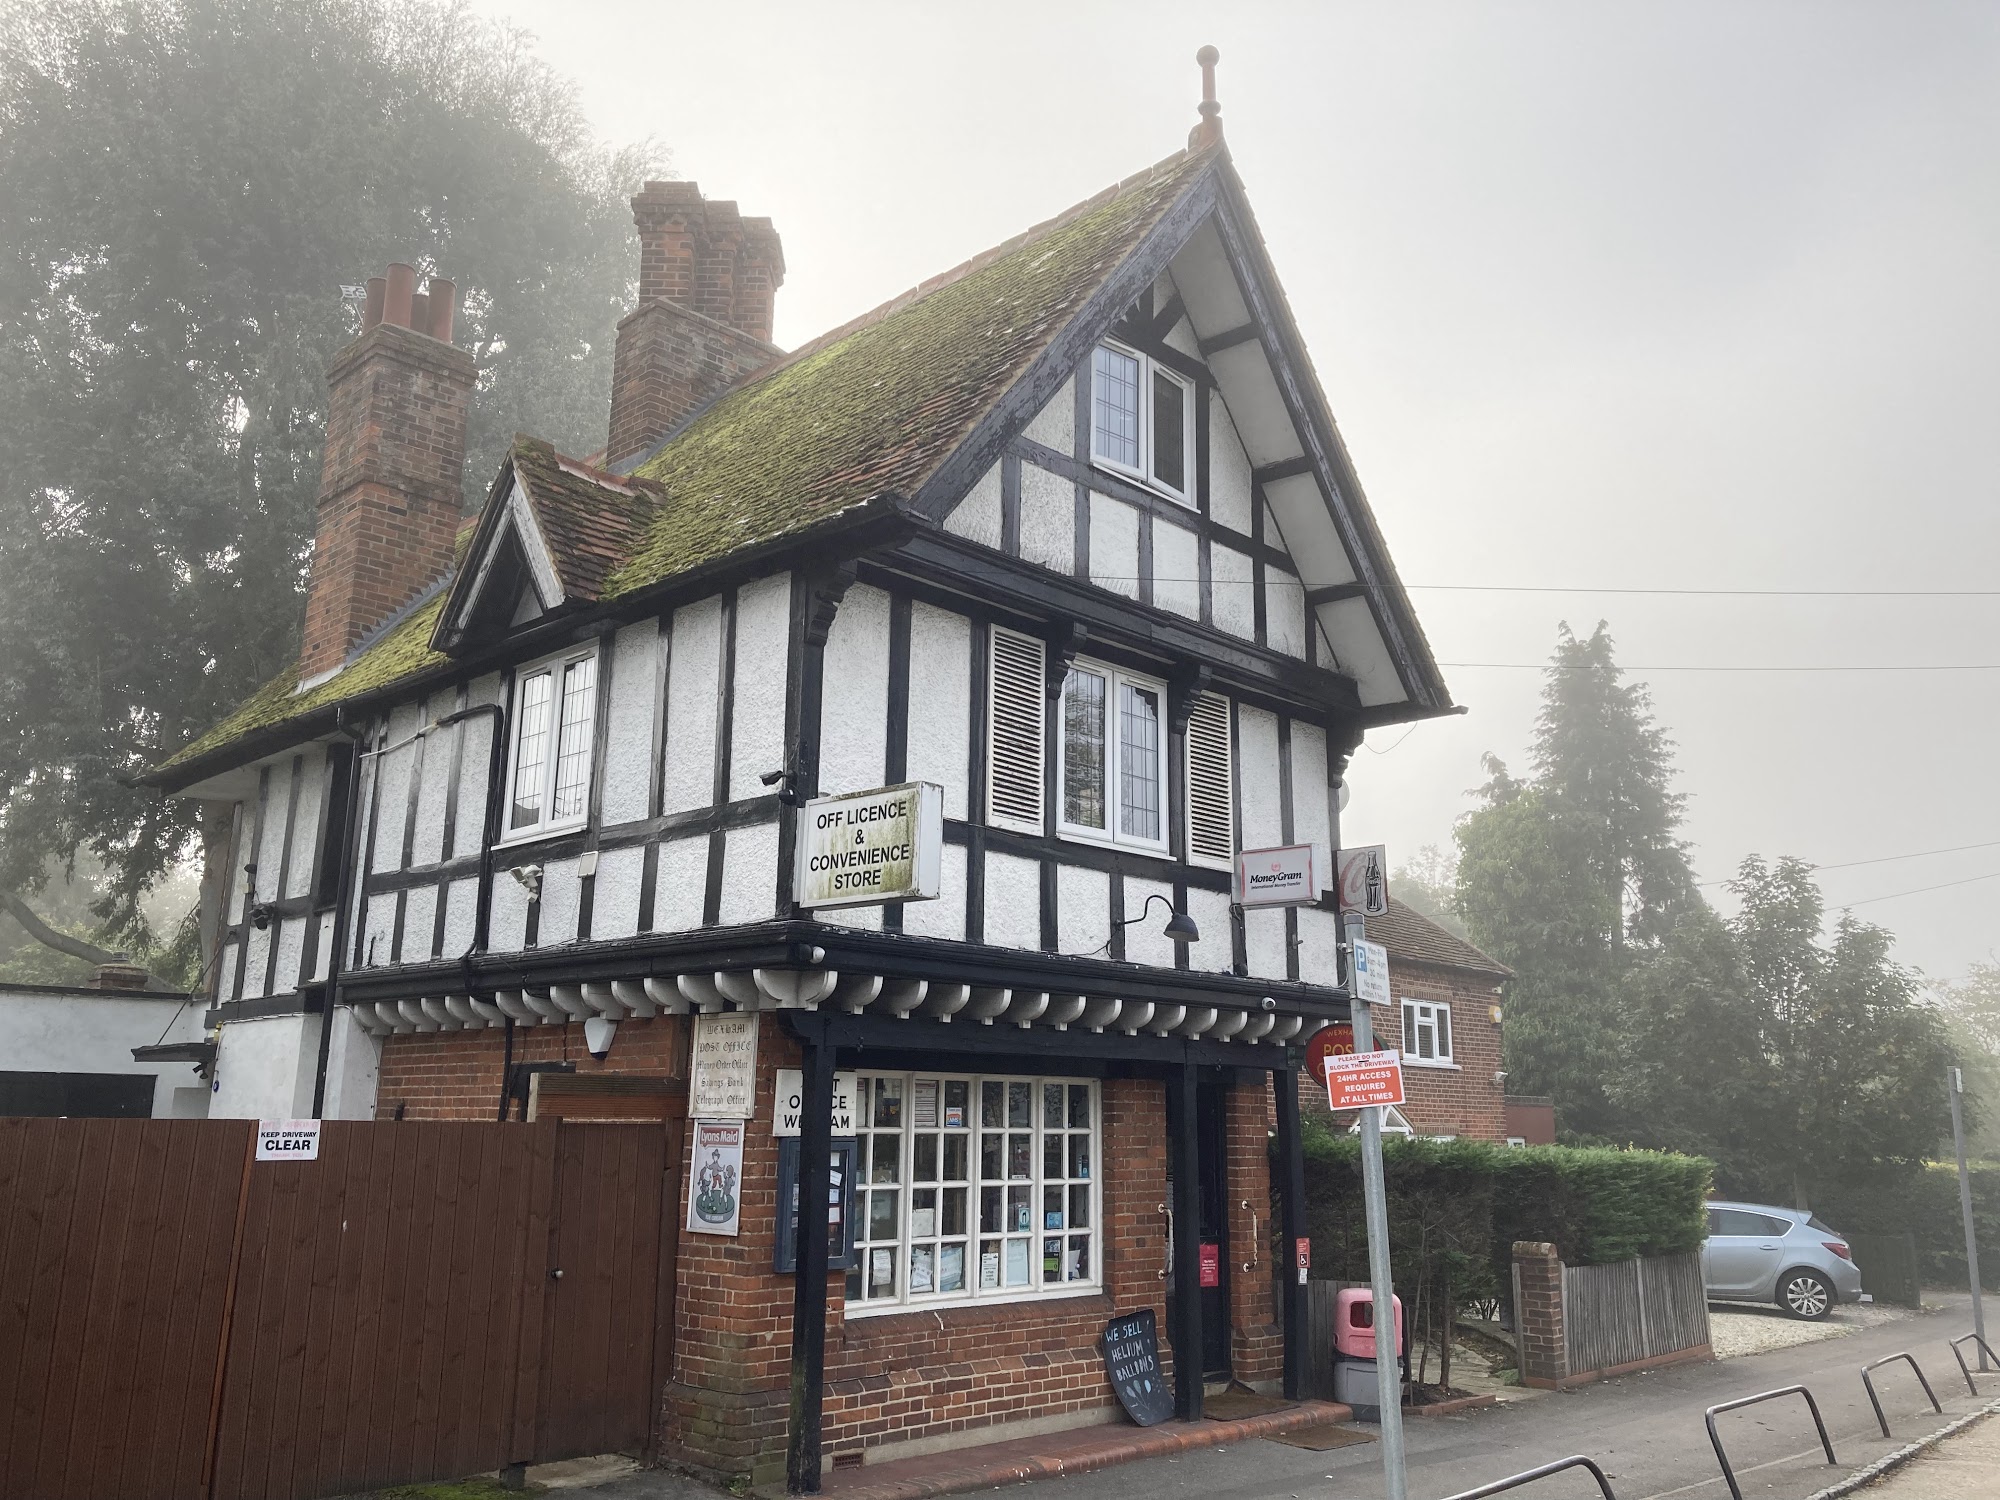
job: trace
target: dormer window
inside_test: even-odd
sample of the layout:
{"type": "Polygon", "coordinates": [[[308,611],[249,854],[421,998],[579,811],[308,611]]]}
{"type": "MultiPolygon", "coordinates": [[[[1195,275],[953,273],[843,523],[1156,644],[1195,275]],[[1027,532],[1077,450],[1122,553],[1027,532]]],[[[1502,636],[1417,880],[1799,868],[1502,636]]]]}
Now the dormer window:
{"type": "Polygon", "coordinates": [[[510,795],[504,837],[512,840],[581,826],[587,818],[595,709],[595,648],[585,648],[523,669],[516,679],[513,740],[509,774],[510,795]]]}
{"type": "Polygon", "coordinates": [[[1135,478],[1185,504],[1191,503],[1193,385],[1188,379],[1146,355],[1114,343],[1104,343],[1094,353],[1092,376],[1092,457],[1095,464],[1135,478]]]}

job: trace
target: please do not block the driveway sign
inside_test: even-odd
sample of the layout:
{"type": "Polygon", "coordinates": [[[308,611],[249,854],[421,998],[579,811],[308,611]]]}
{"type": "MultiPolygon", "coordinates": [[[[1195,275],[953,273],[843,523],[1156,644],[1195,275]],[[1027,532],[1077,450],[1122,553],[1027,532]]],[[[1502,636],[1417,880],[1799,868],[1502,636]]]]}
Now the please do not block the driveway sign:
{"type": "Polygon", "coordinates": [[[1330,1109],[1338,1111],[1374,1106],[1400,1105],[1404,1102],[1404,1088],[1399,1054],[1391,1050],[1328,1056],[1324,1061],[1330,1109]]]}

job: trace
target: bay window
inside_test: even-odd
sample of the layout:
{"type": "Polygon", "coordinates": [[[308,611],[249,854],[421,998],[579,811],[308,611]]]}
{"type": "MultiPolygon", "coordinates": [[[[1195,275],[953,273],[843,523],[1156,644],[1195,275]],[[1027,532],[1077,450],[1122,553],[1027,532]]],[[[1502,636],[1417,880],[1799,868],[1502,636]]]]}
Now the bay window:
{"type": "Polygon", "coordinates": [[[856,1265],[847,1278],[847,1313],[1079,1292],[1100,1286],[1098,1222],[1099,1094],[1095,1082],[1058,1078],[862,1073],[857,1080],[856,1265]]]}
{"type": "Polygon", "coordinates": [[[524,669],[516,676],[508,786],[511,790],[503,838],[517,838],[580,826],[587,819],[595,707],[595,648],[587,647],[524,669]]]}
{"type": "Polygon", "coordinates": [[[1099,664],[1079,661],[1071,667],[1064,684],[1059,725],[1058,765],[1060,829],[1065,835],[1162,851],[1167,848],[1165,687],[1162,683],[1099,664]]]}
{"type": "Polygon", "coordinates": [[[1092,367],[1092,461],[1132,476],[1184,503],[1192,503],[1193,382],[1146,355],[1113,342],[1095,349],[1092,367]]]}

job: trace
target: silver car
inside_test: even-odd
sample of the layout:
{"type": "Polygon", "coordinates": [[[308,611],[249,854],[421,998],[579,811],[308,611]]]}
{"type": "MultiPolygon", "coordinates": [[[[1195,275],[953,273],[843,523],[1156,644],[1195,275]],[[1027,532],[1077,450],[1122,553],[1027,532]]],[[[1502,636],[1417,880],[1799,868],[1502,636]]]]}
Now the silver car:
{"type": "Polygon", "coordinates": [[[1795,1318],[1823,1320],[1837,1303],[1858,1301],[1862,1292],[1861,1277],[1845,1238],[1808,1212],[1765,1205],[1710,1200],[1707,1206],[1709,1235],[1701,1252],[1707,1296],[1714,1300],[1772,1302],[1795,1318]]]}

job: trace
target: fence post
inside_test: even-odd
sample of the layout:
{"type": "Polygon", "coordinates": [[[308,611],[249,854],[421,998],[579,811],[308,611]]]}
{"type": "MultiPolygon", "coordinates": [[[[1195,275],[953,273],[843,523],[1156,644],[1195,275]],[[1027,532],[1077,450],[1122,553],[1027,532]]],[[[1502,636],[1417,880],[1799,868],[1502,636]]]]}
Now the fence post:
{"type": "Polygon", "coordinates": [[[1639,1327],[1639,1345],[1642,1358],[1648,1358],[1657,1352],[1653,1347],[1648,1324],[1646,1300],[1646,1286],[1648,1278],[1648,1262],[1642,1257],[1635,1257],[1634,1261],[1639,1327]]]}
{"type": "Polygon", "coordinates": [[[1516,1326],[1521,1352],[1520,1378],[1524,1385],[1543,1388],[1558,1388],[1569,1375],[1564,1300],[1564,1268],[1554,1244],[1543,1242],[1516,1242],[1513,1247],[1514,1267],[1517,1287],[1516,1326]]]}

